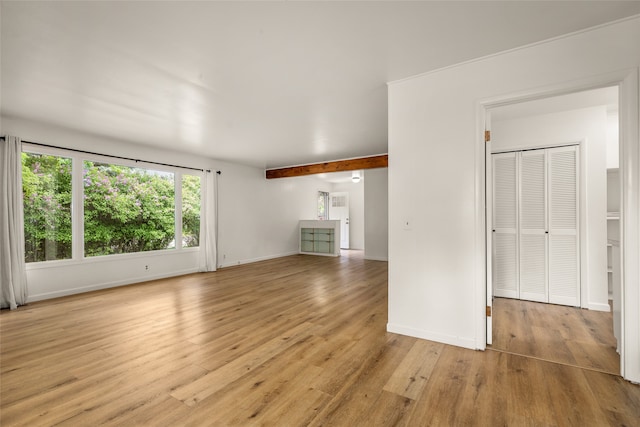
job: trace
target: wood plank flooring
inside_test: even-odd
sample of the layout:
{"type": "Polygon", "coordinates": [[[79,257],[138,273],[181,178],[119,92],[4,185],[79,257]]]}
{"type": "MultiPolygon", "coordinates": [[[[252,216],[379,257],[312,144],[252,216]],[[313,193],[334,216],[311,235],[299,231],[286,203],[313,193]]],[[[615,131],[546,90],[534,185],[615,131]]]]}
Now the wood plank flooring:
{"type": "Polygon", "coordinates": [[[616,376],[502,352],[468,350],[386,332],[387,312],[387,263],[363,260],[360,253],[350,252],[338,258],[299,255],[203,273],[45,301],[0,313],[0,424],[4,426],[254,426],[499,426],[575,426],[640,425],[640,388],[616,376]]]}
{"type": "Polygon", "coordinates": [[[616,374],[620,374],[620,359],[616,349],[616,342],[613,332],[612,314],[608,312],[593,311],[572,307],[503,298],[494,298],[493,341],[491,348],[564,364],[616,374]]]}

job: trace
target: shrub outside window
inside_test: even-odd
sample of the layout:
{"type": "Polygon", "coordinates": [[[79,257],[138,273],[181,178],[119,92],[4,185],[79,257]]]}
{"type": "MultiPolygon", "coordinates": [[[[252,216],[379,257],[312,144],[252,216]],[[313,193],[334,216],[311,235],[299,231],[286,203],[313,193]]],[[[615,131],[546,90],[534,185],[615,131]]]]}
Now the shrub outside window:
{"type": "Polygon", "coordinates": [[[182,247],[199,247],[200,225],[201,203],[201,179],[199,176],[183,174],[182,179],[182,247]]]}
{"type": "Polygon", "coordinates": [[[175,186],[173,173],[88,161],[83,161],[84,214],[84,252],[86,257],[115,254],[140,252],[175,248],[175,186]]]}
{"type": "Polygon", "coordinates": [[[27,263],[43,261],[68,259],[72,258],[72,217],[71,213],[72,191],[72,159],[60,156],[22,152],[22,175],[25,245],[25,259],[27,263]]]}

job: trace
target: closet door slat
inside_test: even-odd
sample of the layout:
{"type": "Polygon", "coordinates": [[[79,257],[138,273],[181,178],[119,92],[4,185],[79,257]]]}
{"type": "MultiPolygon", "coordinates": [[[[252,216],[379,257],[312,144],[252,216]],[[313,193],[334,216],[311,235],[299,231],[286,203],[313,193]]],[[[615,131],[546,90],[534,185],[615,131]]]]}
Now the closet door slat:
{"type": "Polygon", "coordinates": [[[517,202],[517,160],[516,153],[493,154],[493,233],[493,279],[494,295],[501,297],[518,298],[518,275],[518,240],[517,231],[518,225],[517,202]]]}
{"type": "Polygon", "coordinates": [[[548,149],[549,157],[548,163],[549,175],[549,302],[566,305],[580,306],[579,247],[579,240],[578,225],[579,221],[578,160],[578,152],[576,146],[548,149]]]}
{"type": "Polygon", "coordinates": [[[535,150],[520,153],[519,182],[519,205],[520,219],[519,223],[520,261],[520,299],[543,302],[548,302],[547,283],[547,262],[548,256],[546,226],[547,222],[546,161],[546,150],[535,150]]]}

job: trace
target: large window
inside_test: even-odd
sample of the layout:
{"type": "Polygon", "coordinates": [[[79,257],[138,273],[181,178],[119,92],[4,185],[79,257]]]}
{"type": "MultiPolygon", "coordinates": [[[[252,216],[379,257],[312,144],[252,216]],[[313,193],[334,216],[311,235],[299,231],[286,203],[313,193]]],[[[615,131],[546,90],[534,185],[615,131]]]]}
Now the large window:
{"type": "Polygon", "coordinates": [[[33,262],[53,260],[68,259],[72,257],[72,218],[71,213],[72,191],[72,159],[51,155],[22,152],[22,169],[25,239],[25,262],[33,262]]]}
{"type": "Polygon", "coordinates": [[[83,161],[84,212],[84,256],[91,256],[139,252],[166,249],[175,247],[175,186],[173,173],[94,162],[83,161]]]}
{"type": "Polygon", "coordinates": [[[22,152],[22,167],[25,234],[25,262],[36,262],[162,250],[176,250],[199,247],[201,200],[200,190],[201,179],[199,175],[176,173],[139,167],[120,165],[83,159],[77,154],[57,155],[58,150],[47,149],[44,153],[22,152]],[[74,174],[73,168],[76,164],[83,169],[74,174]]]}

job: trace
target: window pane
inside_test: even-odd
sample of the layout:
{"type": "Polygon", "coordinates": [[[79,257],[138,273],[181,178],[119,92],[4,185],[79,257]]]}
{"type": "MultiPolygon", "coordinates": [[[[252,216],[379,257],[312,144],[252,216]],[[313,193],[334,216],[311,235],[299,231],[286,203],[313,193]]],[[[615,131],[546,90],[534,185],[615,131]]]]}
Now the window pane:
{"type": "Polygon", "coordinates": [[[199,176],[189,175],[182,175],[182,247],[199,247],[200,222],[201,200],[201,180],[199,176]]]}
{"type": "Polygon", "coordinates": [[[72,173],[72,159],[50,155],[27,153],[22,153],[22,170],[25,236],[25,262],[32,262],[65,259],[70,259],[72,255],[71,201],[72,195],[71,181],[72,173]]]}
{"type": "Polygon", "coordinates": [[[139,252],[166,249],[175,247],[175,222],[174,207],[175,203],[174,174],[165,172],[95,162],[85,161],[83,171],[84,201],[84,249],[86,257],[102,255],[139,252]]]}
{"type": "Polygon", "coordinates": [[[329,202],[328,204],[329,193],[327,192],[318,191],[317,210],[317,216],[319,220],[328,220],[328,210],[329,202]]]}

